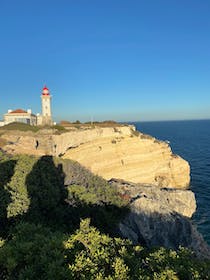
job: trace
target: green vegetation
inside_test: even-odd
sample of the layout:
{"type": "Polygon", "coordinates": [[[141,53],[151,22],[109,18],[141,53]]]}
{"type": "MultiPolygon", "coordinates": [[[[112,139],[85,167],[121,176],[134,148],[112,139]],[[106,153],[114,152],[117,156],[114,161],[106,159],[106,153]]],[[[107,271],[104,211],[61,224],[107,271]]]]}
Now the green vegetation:
{"type": "Polygon", "coordinates": [[[28,124],[16,122],[15,122],[8,124],[4,126],[0,127],[0,130],[12,130],[27,131],[37,132],[40,128],[41,127],[36,126],[32,126],[28,124]]]}
{"type": "Polygon", "coordinates": [[[82,128],[99,127],[110,127],[114,128],[122,126],[125,126],[126,124],[119,123],[112,120],[108,120],[100,122],[96,121],[92,122],[89,122],[91,121],[83,123],[78,120],[75,122],[71,122],[63,120],[63,121],[60,122],[60,125],[66,128],[74,127],[77,128],[82,128]]]}
{"type": "Polygon", "coordinates": [[[39,158],[25,155],[11,157],[1,152],[0,157],[0,279],[83,279],[119,280],[132,279],[210,279],[210,264],[206,261],[198,261],[192,252],[184,248],[180,248],[177,252],[161,248],[150,250],[141,246],[133,246],[130,241],[117,237],[116,225],[128,211],[127,202],[118,195],[117,191],[113,188],[102,178],[93,174],[76,162],[45,156],[39,158]]]}
{"type": "MultiPolygon", "coordinates": [[[[68,130],[72,128],[83,129],[88,129],[96,127],[110,127],[114,128],[125,125],[126,124],[121,124],[113,121],[95,122],[90,122],[82,123],[78,120],[74,122],[64,121],[62,121],[58,124],[51,126],[48,125],[44,126],[32,126],[28,124],[18,122],[14,122],[4,126],[0,127],[0,130],[2,134],[6,131],[19,131],[30,132],[30,131],[35,133],[41,130],[46,129],[52,129],[54,134],[60,134],[64,133],[69,131],[68,130]]],[[[4,139],[0,137],[0,147],[2,147],[5,143],[4,139]]]]}
{"type": "MultiPolygon", "coordinates": [[[[28,124],[18,122],[14,122],[7,125],[0,127],[0,132],[1,130],[3,134],[5,130],[6,131],[10,130],[9,131],[13,130],[22,131],[28,132],[26,131],[37,132],[44,129],[52,129],[54,130],[56,134],[60,134],[67,131],[64,126],[60,125],[47,126],[32,126],[28,124]]],[[[0,148],[1,146],[1,142],[3,139],[1,140],[0,138],[0,148]]],[[[2,146],[3,144],[3,142],[2,142],[2,146]]]]}
{"type": "Polygon", "coordinates": [[[52,128],[56,130],[57,132],[57,134],[64,133],[62,132],[67,132],[67,131],[64,126],[60,125],[55,125],[50,128],[52,128]]]}

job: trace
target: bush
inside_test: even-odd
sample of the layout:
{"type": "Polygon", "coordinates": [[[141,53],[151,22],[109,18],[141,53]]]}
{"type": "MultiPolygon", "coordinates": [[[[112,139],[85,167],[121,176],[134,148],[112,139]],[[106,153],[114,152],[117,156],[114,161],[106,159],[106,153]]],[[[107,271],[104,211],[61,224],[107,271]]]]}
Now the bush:
{"type": "Polygon", "coordinates": [[[52,128],[56,130],[56,134],[60,134],[64,132],[67,132],[68,131],[64,126],[60,125],[55,125],[50,128],[52,128]]]}
{"type": "Polygon", "coordinates": [[[68,268],[65,260],[63,244],[63,234],[59,232],[52,232],[47,228],[40,225],[25,223],[20,223],[13,231],[10,241],[4,243],[4,244],[0,249],[0,279],[55,279],[55,274],[57,279],[71,279],[71,272],[68,268]]]}
{"type": "Polygon", "coordinates": [[[31,156],[31,157],[24,155],[19,155],[21,156],[16,156],[13,158],[15,162],[14,173],[9,182],[7,183],[6,188],[9,193],[11,198],[11,202],[8,206],[7,211],[7,216],[8,218],[17,216],[27,212],[29,208],[30,203],[30,199],[28,195],[28,192],[26,182],[27,177],[30,172],[32,172],[33,167],[37,160],[37,158],[31,156]]]}
{"type": "MultiPolygon", "coordinates": [[[[126,205],[124,200],[119,196],[116,189],[109,184],[106,180],[99,176],[92,174],[89,170],[82,166],[78,163],[70,160],[64,160],[56,159],[55,164],[62,163],[63,172],[65,175],[64,182],[65,186],[69,186],[68,191],[74,190],[75,192],[78,187],[78,192],[89,195],[92,194],[92,203],[100,205],[105,203],[115,205],[119,207],[122,207],[126,205]],[[71,190],[71,185],[73,187],[71,190]]],[[[79,195],[79,193],[76,194],[79,195]]]]}
{"type": "Polygon", "coordinates": [[[16,122],[14,122],[9,124],[8,124],[4,126],[0,127],[0,130],[12,130],[27,131],[38,132],[36,131],[40,130],[40,127],[36,126],[32,126],[28,124],[16,122]]]}
{"type": "Polygon", "coordinates": [[[82,221],[80,225],[80,229],[78,230],[64,243],[65,247],[68,251],[68,258],[70,261],[69,268],[73,275],[73,279],[117,279],[121,280],[128,279],[129,268],[125,263],[123,254],[125,254],[125,249],[123,253],[122,251],[126,245],[130,245],[131,242],[120,239],[115,238],[115,239],[109,237],[109,236],[102,234],[95,228],[90,226],[90,221],[91,220],[87,219],[82,221]]]}
{"type": "Polygon", "coordinates": [[[183,280],[198,279],[202,280],[209,279],[210,275],[210,263],[195,259],[193,253],[187,249],[181,248],[177,252],[161,248],[150,251],[140,246],[133,246],[130,241],[119,238],[112,238],[105,234],[100,233],[95,227],[90,226],[90,219],[81,220],[80,228],[70,235],[65,235],[58,231],[54,232],[48,228],[42,226],[29,223],[20,223],[13,231],[8,241],[3,241],[0,247],[0,279],[83,279],[120,280],[151,279],[155,280],[164,279],[178,279],[183,280]]]}
{"type": "Polygon", "coordinates": [[[68,160],[64,160],[57,158],[53,158],[50,156],[44,156],[40,158],[24,155],[17,156],[10,158],[5,155],[0,162],[0,177],[2,181],[0,185],[0,217],[6,224],[6,219],[13,220],[18,218],[17,222],[23,218],[28,221],[38,222],[50,226],[58,228],[60,227],[64,230],[70,231],[77,227],[81,217],[86,217],[91,216],[95,225],[102,229],[106,228],[111,232],[115,228],[117,223],[123,215],[127,212],[126,203],[118,194],[116,190],[107,183],[103,178],[94,175],[78,163],[68,160]],[[55,224],[55,218],[58,220],[55,224]]]}
{"type": "Polygon", "coordinates": [[[128,210],[126,203],[118,194],[116,190],[107,183],[103,178],[96,176],[76,162],[46,156],[39,158],[25,155],[12,157],[1,152],[0,157],[0,227],[0,279],[57,279],[105,279],[110,280],[123,279],[181,279],[185,280],[196,279],[210,279],[210,262],[197,260],[192,252],[185,248],[180,248],[177,252],[163,248],[157,248],[149,250],[140,246],[133,246],[130,241],[117,237],[116,226],[128,210]],[[79,221],[82,220],[79,227],[79,221]]]}

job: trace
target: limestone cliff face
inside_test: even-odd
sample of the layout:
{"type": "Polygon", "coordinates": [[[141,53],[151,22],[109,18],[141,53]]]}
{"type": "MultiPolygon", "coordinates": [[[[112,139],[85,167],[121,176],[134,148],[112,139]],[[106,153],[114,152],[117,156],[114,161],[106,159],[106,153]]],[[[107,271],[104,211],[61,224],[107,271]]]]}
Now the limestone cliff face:
{"type": "Polygon", "coordinates": [[[38,133],[29,132],[15,131],[8,131],[4,132],[1,136],[2,142],[4,142],[4,145],[1,145],[2,150],[12,154],[20,154],[39,155],[37,156],[46,155],[53,155],[52,150],[53,150],[53,146],[52,137],[53,133],[52,130],[44,130],[38,133]]]}
{"type": "Polygon", "coordinates": [[[164,187],[186,187],[189,185],[190,177],[190,168],[188,163],[178,156],[173,155],[168,143],[158,141],[154,138],[145,136],[143,133],[136,136],[132,133],[128,134],[123,134],[102,135],[93,139],[94,140],[85,141],[80,145],[71,148],[65,153],[64,158],[69,158],[77,161],[88,168],[94,173],[100,175],[106,179],[118,178],[137,183],[141,182],[164,187]]]}
{"type": "Polygon", "coordinates": [[[123,237],[130,239],[135,244],[143,244],[148,247],[161,246],[174,249],[178,249],[181,246],[191,248],[196,253],[198,257],[210,258],[210,249],[189,218],[192,216],[196,209],[196,203],[194,194],[191,190],[161,189],[154,186],[135,184],[114,180],[111,180],[110,184],[117,188],[119,193],[125,198],[130,200],[130,213],[119,223],[119,230],[123,237]]]}
{"type": "Polygon", "coordinates": [[[172,151],[167,143],[159,141],[152,137],[136,132],[134,126],[121,126],[113,128],[111,127],[87,129],[80,129],[57,135],[51,130],[44,130],[38,133],[9,132],[2,135],[2,137],[6,143],[2,149],[12,153],[23,153],[39,155],[49,154],[50,155],[61,156],[72,159],[77,161],[89,169],[94,173],[100,175],[106,179],[118,178],[137,183],[147,183],[162,187],[171,187],[184,188],[188,186],[190,181],[190,168],[188,163],[178,156],[172,154],[172,151]]]}

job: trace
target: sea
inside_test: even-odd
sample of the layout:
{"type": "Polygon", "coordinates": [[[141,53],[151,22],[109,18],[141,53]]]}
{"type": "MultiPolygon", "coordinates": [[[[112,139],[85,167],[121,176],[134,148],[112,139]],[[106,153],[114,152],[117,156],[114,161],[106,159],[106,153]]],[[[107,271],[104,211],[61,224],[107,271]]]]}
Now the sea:
{"type": "Polygon", "coordinates": [[[191,178],[190,189],[195,193],[197,204],[197,210],[192,219],[197,228],[209,245],[210,245],[210,120],[193,120],[189,121],[179,121],[133,122],[138,131],[151,135],[161,140],[169,141],[173,152],[174,153],[179,155],[189,162],[191,169],[191,178]]]}

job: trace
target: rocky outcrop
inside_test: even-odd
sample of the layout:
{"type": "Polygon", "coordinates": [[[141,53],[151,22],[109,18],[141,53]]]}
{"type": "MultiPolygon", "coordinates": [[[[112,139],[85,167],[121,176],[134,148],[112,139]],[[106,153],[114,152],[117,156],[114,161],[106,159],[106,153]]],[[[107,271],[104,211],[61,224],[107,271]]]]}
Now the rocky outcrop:
{"type": "Polygon", "coordinates": [[[168,144],[152,137],[135,131],[135,127],[131,126],[121,126],[117,127],[111,127],[84,129],[78,129],[60,134],[56,134],[54,130],[42,130],[36,133],[28,132],[6,132],[1,136],[6,144],[1,148],[10,153],[22,153],[38,155],[49,155],[62,156],[66,158],[72,159],[77,161],[89,169],[94,173],[100,175],[106,179],[118,178],[138,183],[146,183],[164,187],[170,187],[185,188],[189,185],[190,179],[190,168],[188,163],[180,157],[173,154],[168,144]]]}
{"type": "Polygon", "coordinates": [[[39,155],[46,155],[61,156],[65,154],[68,150],[79,146],[85,143],[89,142],[106,137],[118,137],[122,135],[127,136],[132,134],[135,129],[135,126],[121,126],[117,127],[94,128],[80,129],[74,129],[68,132],[62,133],[52,129],[42,129],[35,133],[30,131],[25,132],[23,131],[5,131],[2,133],[0,138],[4,144],[2,145],[2,149],[10,153],[16,154],[21,153],[39,155]]]}
{"type": "Polygon", "coordinates": [[[135,244],[141,244],[150,247],[159,246],[163,246],[168,248],[177,249],[181,246],[191,248],[200,257],[210,258],[210,249],[196,229],[189,218],[192,216],[196,209],[196,203],[194,193],[190,190],[164,189],[158,188],[154,186],[134,184],[115,180],[111,180],[110,184],[117,188],[121,196],[130,201],[130,207],[131,211],[119,225],[119,229],[122,236],[131,240],[135,244]]]}
{"type": "Polygon", "coordinates": [[[4,143],[1,147],[3,150],[10,154],[24,154],[41,156],[42,155],[52,155],[53,153],[53,143],[52,139],[53,131],[51,130],[43,130],[37,133],[18,131],[8,131],[4,132],[1,136],[1,138],[4,143]]]}
{"type": "Polygon", "coordinates": [[[140,133],[136,135],[131,133],[130,135],[120,134],[112,134],[111,136],[101,135],[101,137],[93,139],[75,147],[73,146],[65,153],[64,158],[69,158],[77,161],[91,170],[92,172],[101,176],[108,180],[112,178],[118,178],[138,183],[146,183],[164,187],[188,187],[190,180],[190,168],[188,163],[180,157],[173,155],[171,149],[167,143],[155,139],[155,138],[146,136],[140,133]]]}

